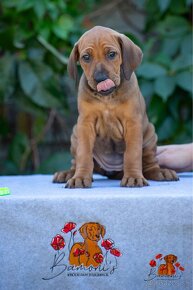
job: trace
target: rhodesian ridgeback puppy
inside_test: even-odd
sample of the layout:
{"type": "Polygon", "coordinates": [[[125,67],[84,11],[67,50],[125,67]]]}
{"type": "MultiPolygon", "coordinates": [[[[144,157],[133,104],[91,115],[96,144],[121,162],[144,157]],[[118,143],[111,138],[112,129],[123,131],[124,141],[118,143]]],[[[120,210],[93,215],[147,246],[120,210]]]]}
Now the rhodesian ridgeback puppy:
{"type": "Polygon", "coordinates": [[[66,187],[71,188],[82,188],[91,186],[93,170],[111,178],[121,179],[121,186],[128,187],[140,187],[148,185],[147,179],[161,181],[168,180],[166,181],[178,180],[176,173],[169,169],[161,169],[156,159],[156,148],[157,136],[155,133],[154,127],[149,121],[146,112],[146,108],[144,99],[140,91],[134,70],[139,66],[142,60],[142,50],[136,45],[126,36],[108,28],[97,26],[83,34],[83,35],[75,45],[71,53],[69,60],[68,68],[70,76],[77,80],[78,76],[77,69],[77,62],[79,62],[83,70],[78,89],[78,106],[79,116],[71,137],[71,152],[74,158],[72,161],[72,168],[68,171],[55,173],[53,182],[67,182],[66,187]]]}

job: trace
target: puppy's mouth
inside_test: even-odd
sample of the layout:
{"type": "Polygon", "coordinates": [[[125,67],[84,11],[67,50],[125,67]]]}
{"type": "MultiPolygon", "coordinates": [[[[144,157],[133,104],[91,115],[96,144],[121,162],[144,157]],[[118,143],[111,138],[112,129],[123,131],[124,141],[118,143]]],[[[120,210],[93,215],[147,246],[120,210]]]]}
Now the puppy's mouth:
{"type": "Polygon", "coordinates": [[[110,79],[105,79],[107,80],[102,81],[97,84],[97,92],[102,95],[104,96],[108,95],[112,93],[116,87],[114,82],[110,79]]]}

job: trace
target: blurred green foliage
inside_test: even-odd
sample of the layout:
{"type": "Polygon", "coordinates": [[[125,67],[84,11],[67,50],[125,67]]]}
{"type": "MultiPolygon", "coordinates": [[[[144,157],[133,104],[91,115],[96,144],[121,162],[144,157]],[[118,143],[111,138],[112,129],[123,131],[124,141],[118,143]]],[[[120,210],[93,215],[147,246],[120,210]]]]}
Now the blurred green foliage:
{"type": "Polygon", "coordinates": [[[144,59],[142,64],[137,71],[142,92],[146,99],[148,104],[148,113],[151,121],[155,124],[160,143],[180,143],[191,142],[192,134],[192,29],[191,0],[183,0],[179,1],[171,0],[149,0],[141,4],[146,5],[147,19],[146,27],[145,31],[146,35],[146,40],[142,46],[144,54],[144,59]]]}
{"type": "MultiPolygon", "coordinates": [[[[100,5],[100,1],[92,0],[75,0],[71,1],[57,0],[1,0],[0,5],[0,161],[0,174],[12,174],[36,172],[48,173],[58,169],[65,168],[70,156],[66,153],[57,153],[44,160],[38,155],[45,138],[56,116],[65,117],[69,111],[69,105],[65,88],[64,79],[68,57],[73,45],[83,32],[92,24],[84,17],[98,5],[100,5]]],[[[155,124],[160,143],[181,143],[191,141],[192,133],[191,117],[192,97],[192,45],[191,0],[185,0],[177,1],[173,0],[137,0],[137,5],[146,12],[146,25],[143,32],[145,39],[143,43],[125,31],[142,49],[144,54],[144,60],[137,73],[142,92],[146,99],[148,107],[148,113],[151,121],[155,124]]]]}

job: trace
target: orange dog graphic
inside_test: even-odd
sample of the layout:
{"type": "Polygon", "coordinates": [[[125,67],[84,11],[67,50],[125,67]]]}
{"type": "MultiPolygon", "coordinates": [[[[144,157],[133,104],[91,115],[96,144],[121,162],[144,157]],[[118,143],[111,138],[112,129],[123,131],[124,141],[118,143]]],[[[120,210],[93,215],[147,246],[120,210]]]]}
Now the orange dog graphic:
{"type": "Polygon", "coordinates": [[[97,267],[103,262],[103,258],[102,251],[98,244],[99,240],[104,237],[106,231],[104,226],[99,224],[99,223],[90,222],[82,225],[79,231],[84,240],[84,242],[75,243],[72,247],[70,251],[69,259],[69,263],[72,265],[77,266],[83,265],[87,267],[92,265],[93,267],[97,267]]]}
{"type": "Polygon", "coordinates": [[[162,275],[161,276],[165,275],[170,276],[175,275],[176,271],[175,272],[175,268],[173,264],[177,261],[177,256],[173,255],[174,254],[170,254],[166,256],[165,255],[164,259],[166,262],[166,264],[161,264],[158,269],[158,275],[162,275]]]}

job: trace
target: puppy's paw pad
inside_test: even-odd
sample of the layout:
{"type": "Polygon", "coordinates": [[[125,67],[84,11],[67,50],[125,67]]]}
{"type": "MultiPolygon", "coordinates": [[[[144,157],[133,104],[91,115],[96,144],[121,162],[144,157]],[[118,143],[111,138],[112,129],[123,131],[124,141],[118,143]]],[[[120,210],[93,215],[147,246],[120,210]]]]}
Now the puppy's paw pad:
{"type": "Polygon", "coordinates": [[[140,187],[147,186],[149,185],[147,181],[144,177],[126,177],[124,176],[121,182],[121,186],[124,187],[140,187]]]}

